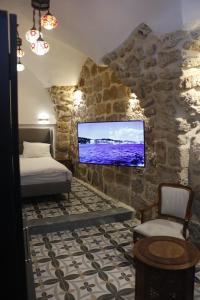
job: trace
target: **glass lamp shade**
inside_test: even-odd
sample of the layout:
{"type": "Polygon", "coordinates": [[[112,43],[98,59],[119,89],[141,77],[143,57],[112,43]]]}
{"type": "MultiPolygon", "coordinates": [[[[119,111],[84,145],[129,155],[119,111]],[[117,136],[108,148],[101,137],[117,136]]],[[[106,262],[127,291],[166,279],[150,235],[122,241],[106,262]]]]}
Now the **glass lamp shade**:
{"type": "Polygon", "coordinates": [[[21,49],[17,49],[17,56],[18,58],[22,58],[25,54],[25,52],[21,49]]]}
{"type": "Polygon", "coordinates": [[[28,31],[27,30],[26,36],[26,40],[31,43],[32,43],[36,42],[40,35],[39,31],[35,28],[34,27],[32,28],[28,31]]]}
{"type": "Polygon", "coordinates": [[[45,41],[43,40],[41,36],[40,36],[36,42],[32,43],[31,44],[31,50],[37,55],[45,55],[49,50],[49,44],[45,41]]]}
{"type": "Polygon", "coordinates": [[[19,61],[17,64],[17,71],[20,72],[24,70],[25,68],[25,66],[19,61]]]}
{"type": "Polygon", "coordinates": [[[57,19],[49,12],[46,12],[48,13],[44,15],[41,19],[41,24],[45,29],[49,30],[53,29],[57,27],[58,23],[57,19]]]}

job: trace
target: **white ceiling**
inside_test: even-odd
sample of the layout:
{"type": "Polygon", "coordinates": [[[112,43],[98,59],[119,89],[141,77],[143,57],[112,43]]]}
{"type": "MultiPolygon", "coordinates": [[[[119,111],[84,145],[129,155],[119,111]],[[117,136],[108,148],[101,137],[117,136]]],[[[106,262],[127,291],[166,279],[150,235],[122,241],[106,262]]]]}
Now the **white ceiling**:
{"type": "Polygon", "coordinates": [[[172,31],[181,28],[184,22],[189,22],[195,18],[197,19],[200,11],[200,0],[133,0],[51,0],[51,12],[57,17],[59,24],[55,30],[51,31],[43,31],[45,39],[50,43],[50,51],[46,56],[40,57],[34,55],[29,48],[28,42],[25,41],[24,34],[32,25],[32,15],[31,0],[0,0],[0,9],[4,9],[17,14],[18,18],[20,36],[23,38],[23,46],[26,52],[26,55],[23,60],[27,68],[39,79],[43,86],[76,84],[82,64],[88,55],[98,63],[104,55],[120,45],[125,40],[135,27],[144,22],[150,26],[156,33],[163,33],[172,31]]]}

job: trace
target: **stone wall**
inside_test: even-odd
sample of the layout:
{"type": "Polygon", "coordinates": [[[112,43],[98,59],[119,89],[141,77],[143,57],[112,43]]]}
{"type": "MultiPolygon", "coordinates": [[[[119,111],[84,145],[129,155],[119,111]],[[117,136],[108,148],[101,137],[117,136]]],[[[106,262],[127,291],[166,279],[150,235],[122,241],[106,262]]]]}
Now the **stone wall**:
{"type": "MultiPolygon", "coordinates": [[[[140,101],[140,105],[144,108],[144,114],[149,117],[149,121],[155,156],[155,164],[153,176],[146,178],[145,188],[151,189],[158,185],[159,182],[180,182],[184,184],[189,184],[195,192],[195,200],[193,208],[193,221],[199,224],[200,216],[200,186],[199,182],[200,170],[200,63],[200,27],[190,32],[180,30],[172,33],[167,34],[159,38],[151,30],[147,25],[141,24],[120,47],[107,55],[103,59],[104,63],[110,67],[122,81],[126,85],[130,86],[131,90],[137,95],[140,101]]],[[[200,235],[198,235],[199,242],[200,244],[200,235]]]]}
{"type": "MultiPolygon", "coordinates": [[[[157,187],[160,182],[178,182],[191,185],[195,193],[195,199],[191,227],[194,232],[200,232],[200,186],[199,182],[200,170],[200,46],[200,28],[189,32],[181,30],[158,37],[152,31],[146,24],[140,24],[123,44],[103,58],[103,62],[107,67],[98,66],[88,58],[80,74],[79,87],[83,92],[84,97],[81,103],[73,105],[72,112],[70,142],[71,156],[75,165],[76,175],[108,194],[129,204],[136,208],[145,206],[157,200],[157,187]],[[146,166],[144,170],[136,168],[114,167],[77,164],[77,148],[76,121],[126,120],[130,119],[144,119],[146,126],[145,130],[146,152],[146,166]],[[134,96],[130,101],[132,92],[134,96]]],[[[200,235],[195,233],[195,239],[200,243],[200,235]]]]}
{"type": "Polygon", "coordinates": [[[107,194],[132,205],[134,185],[139,193],[144,189],[142,182],[142,176],[143,171],[135,168],[94,165],[77,164],[78,157],[77,148],[77,142],[76,123],[82,121],[112,121],[136,119],[146,119],[144,115],[143,110],[140,106],[138,100],[134,94],[131,94],[131,89],[122,83],[121,81],[110,68],[98,66],[89,58],[84,65],[80,74],[79,87],[82,91],[84,96],[82,102],[78,105],[74,105],[74,113],[72,123],[71,145],[72,149],[72,156],[75,164],[76,176],[93,185],[107,194]]]}
{"type": "Polygon", "coordinates": [[[49,90],[50,95],[53,103],[55,114],[56,119],[56,123],[55,148],[55,155],[56,159],[69,159],[70,155],[70,134],[72,117],[73,107],[73,96],[74,86],[52,86],[49,90]]]}

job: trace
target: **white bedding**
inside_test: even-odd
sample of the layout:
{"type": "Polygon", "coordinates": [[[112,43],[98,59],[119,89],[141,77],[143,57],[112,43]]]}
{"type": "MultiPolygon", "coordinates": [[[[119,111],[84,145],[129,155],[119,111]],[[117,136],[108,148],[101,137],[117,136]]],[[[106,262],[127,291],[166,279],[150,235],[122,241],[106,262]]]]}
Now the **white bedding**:
{"type": "Polygon", "coordinates": [[[66,182],[66,179],[67,180],[71,181],[72,177],[72,174],[70,170],[69,170],[63,165],[55,160],[51,157],[28,158],[26,158],[20,157],[20,169],[21,181],[21,185],[38,184],[54,182],[66,182]]]}

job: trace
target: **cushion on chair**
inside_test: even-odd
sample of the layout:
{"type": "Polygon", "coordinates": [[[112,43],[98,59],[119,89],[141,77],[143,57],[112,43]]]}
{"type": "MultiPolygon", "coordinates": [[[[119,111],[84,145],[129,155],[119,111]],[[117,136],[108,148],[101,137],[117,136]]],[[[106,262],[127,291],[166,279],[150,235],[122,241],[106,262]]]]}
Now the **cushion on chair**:
{"type": "Polygon", "coordinates": [[[182,239],[184,239],[182,232],[183,232],[183,225],[179,223],[167,220],[161,219],[154,219],[156,220],[151,220],[146,222],[139,225],[134,228],[134,232],[135,232],[147,237],[152,236],[169,236],[176,237],[182,239]]]}
{"type": "Polygon", "coordinates": [[[162,202],[161,209],[161,213],[181,218],[185,218],[186,210],[190,194],[188,190],[179,187],[163,186],[161,189],[161,200],[162,198],[161,204],[162,202]]]}

